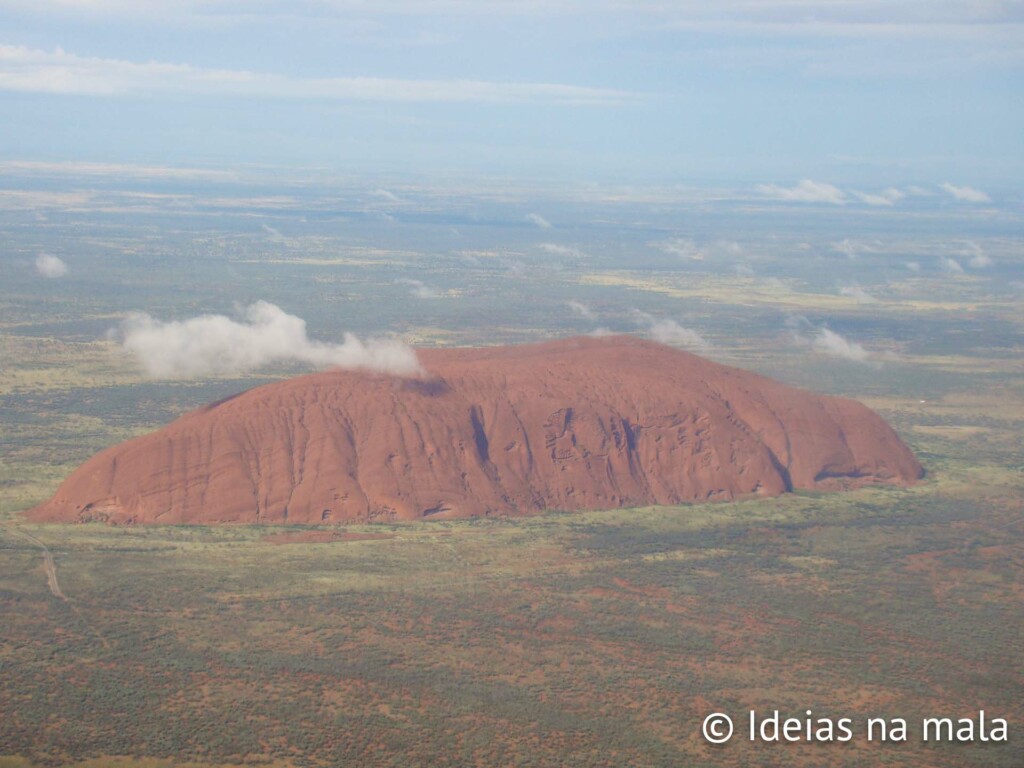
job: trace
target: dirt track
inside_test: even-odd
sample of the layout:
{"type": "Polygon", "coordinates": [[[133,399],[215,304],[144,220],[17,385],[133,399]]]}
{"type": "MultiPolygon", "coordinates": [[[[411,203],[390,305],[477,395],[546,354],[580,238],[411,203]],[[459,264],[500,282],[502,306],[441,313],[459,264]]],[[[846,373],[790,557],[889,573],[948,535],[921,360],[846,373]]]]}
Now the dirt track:
{"type": "Polygon", "coordinates": [[[61,589],[59,584],[54,560],[51,552],[47,549],[43,552],[44,565],[47,575],[48,585],[50,590],[53,595],[63,600],[67,600],[61,589]]]}
{"type": "Polygon", "coordinates": [[[40,547],[43,551],[44,568],[47,576],[48,587],[53,595],[62,600],[67,601],[68,599],[61,589],[59,583],[54,559],[52,553],[44,543],[38,539],[22,531],[16,529],[13,531],[40,547]]]}

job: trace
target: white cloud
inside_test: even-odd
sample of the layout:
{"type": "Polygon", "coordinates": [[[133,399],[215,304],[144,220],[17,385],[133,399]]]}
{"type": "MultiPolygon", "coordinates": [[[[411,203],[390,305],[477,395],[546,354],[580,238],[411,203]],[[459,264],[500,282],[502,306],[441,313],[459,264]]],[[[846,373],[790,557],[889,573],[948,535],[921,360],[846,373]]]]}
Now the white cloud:
{"type": "Polygon", "coordinates": [[[860,344],[849,340],[824,326],[818,328],[806,317],[802,315],[796,315],[786,319],[785,324],[791,331],[794,342],[820,353],[861,363],[871,362],[871,353],[860,344]]]}
{"type": "Polygon", "coordinates": [[[40,275],[44,277],[53,279],[62,277],[67,274],[68,268],[65,262],[58,257],[50,254],[40,253],[35,260],[34,264],[36,272],[40,275]]]}
{"type": "Polygon", "coordinates": [[[869,355],[868,351],[860,344],[849,340],[827,328],[821,328],[812,340],[812,347],[817,351],[833,356],[857,362],[867,362],[869,355]]]}
{"type": "Polygon", "coordinates": [[[433,299],[438,298],[442,295],[438,290],[417,279],[405,278],[401,278],[395,282],[402,284],[409,285],[411,295],[423,299],[433,299]]]}
{"type": "Polygon", "coordinates": [[[318,368],[336,367],[368,370],[403,376],[414,375],[422,372],[414,350],[401,342],[389,340],[362,341],[347,332],[341,344],[330,344],[309,340],[304,319],[285,312],[275,305],[261,301],[250,305],[241,312],[241,321],[222,315],[205,315],[182,321],[162,322],[145,313],[133,313],[122,323],[119,334],[124,348],[135,355],[149,375],[158,378],[186,378],[254,370],[275,362],[303,362],[318,368]]]}
{"type": "Polygon", "coordinates": [[[522,262],[514,258],[504,258],[501,263],[505,268],[507,275],[514,277],[521,277],[527,273],[527,268],[522,262]]]}
{"type": "Polygon", "coordinates": [[[656,322],[647,330],[652,339],[661,343],[705,351],[709,350],[711,346],[697,331],[682,326],[676,321],[669,319],[663,319],[656,322]]]}
{"type": "Polygon", "coordinates": [[[776,184],[759,185],[756,189],[764,195],[774,199],[791,202],[826,203],[842,205],[847,202],[845,194],[838,188],[830,184],[804,179],[793,187],[783,187],[776,184]]]}
{"type": "Polygon", "coordinates": [[[840,295],[847,296],[853,298],[860,304],[866,304],[875,303],[878,301],[861,287],[855,285],[840,287],[839,291],[840,295]]]}
{"type": "Polygon", "coordinates": [[[832,244],[832,250],[840,253],[853,260],[864,247],[848,238],[847,238],[839,242],[832,244]]]}
{"type": "Polygon", "coordinates": [[[880,193],[874,194],[870,193],[852,192],[862,202],[871,206],[892,206],[897,202],[905,198],[907,194],[895,188],[888,188],[880,193]]]}
{"type": "Polygon", "coordinates": [[[711,344],[696,331],[681,325],[673,319],[657,319],[650,314],[634,308],[632,313],[637,324],[645,327],[648,335],[654,340],[660,343],[676,346],[681,346],[706,352],[712,348],[711,344]]]}
{"type": "Polygon", "coordinates": [[[734,257],[741,257],[745,255],[746,251],[743,245],[737,241],[723,240],[715,241],[714,247],[715,251],[724,255],[728,255],[734,257]]]}
{"type": "Polygon", "coordinates": [[[379,188],[369,192],[369,196],[377,197],[389,202],[400,202],[401,200],[397,195],[387,189],[379,188]]]}
{"type": "MultiPolygon", "coordinates": [[[[269,241],[283,246],[290,249],[300,247],[301,243],[301,238],[292,238],[285,235],[278,229],[264,222],[261,222],[261,229],[266,235],[269,241]]],[[[233,203],[229,200],[225,200],[226,207],[243,206],[255,207],[243,199],[233,203]]],[[[218,205],[221,203],[217,200],[211,200],[206,204],[211,205],[218,205]]],[[[276,203],[276,207],[280,207],[282,203],[276,203]]],[[[255,201],[257,206],[260,201],[255,201]]]]}
{"type": "Polygon", "coordinates": [[[648,242],[649,246],[684,260],[703,261],[708,259],[721,260],[730,260],[743,258],[747,256],[746,250],[739,242],[731,240],[718,240],[698,245],[694,240],[683,237],[673,237],[668,239],[648,242]]]}
{"type": "Polygon", "coordinates": [[[957,186],[947,182],[940,185],[944,191],[958,201],[974,203],[987,203],[991,202],[991,198],[984,192],[968,186],[957,186]]]}
{"type": "Polygon", "coordinates": [[[586,305],[578,301],[573,300],[566,302],[573,314],[592,322],[597,320],[597,314],[586,305]]]}
{"type": "Polygon", "coordinates": [[[270,241],[284,245],[288,247],[294,247],[297,242],[283,235],[280,230],[263,222],[261,225],[261,229],[267,236],[270,241]]]}
{"type": "Polygon", "coordinates": [[[940,265],[945,271],[956,274],[963,273],[963,268],[957,260],[950,257],[939,257],[940,265]]]}
{"type": "Polygon", "coordinates": [[[846,256],[852,260],[862,253],[876,253],[877,251],[873,246],[846,238],[843,240],[832,244],[831,249],[846,256]]]}
{"type": "Polygon", "coordinates": [[[972,241],[966,241],[965,248],[958,253],[965,257],[969,257],[969,265],[975,269],[983,269],[993,266],[994,260],[976,243],[972,241]]]}
{"type": "Polygon", "coordinates": [[[702,261],[705,257],[705,251],[697,246],[693,240],[685,238],[678,237],[660,241],[652,242],[650,245],[664,252],[682,259],[697,261],[702,261]]]}
{"type": "Polygon", "coordinates": [[[0,45],[0,90],[40,93],[98,96],[145,95],[166,93],[267,98],[397,102],[422,102],[535,103],[573,105],[617,105],[636,100],[638,96],[624,91],[551,83],[517,83],[471,80],[419,80],[371,77],[291,77],[272,73],[198,67],[191,65],[151,61],[141,62],[75,55],[60,48],[49,51],[22,46],[0,45]]]}
{"type": "Polygon", "coordinates": [[[804,315],[791,315],[786,318],[784,322],[785,326],[793,331],[795,340],[799,340],[803,338],[799,333],[800,329],[812,328],[814,324],[804,315]]]}
{"type": "Polygon", "coordinates": [[[556,256],[579,258],[586,255],[576,248],[553,243],[539,243],[538,248],[546,253],[556,256]]]}
{"type": "Polygon", "coordinates": [[[919,262],[915,261],[910,261],[905,264],[906,268],[912,272],[917,273],[921,271],[921,266],[919,262]]]}
{"type": "Polygon", "coordinates": [[[525,216],[525,220],[533,224],[542,229],[551,229],[553,225],[549,221],[539,214],[531,212],[525,216]]]}

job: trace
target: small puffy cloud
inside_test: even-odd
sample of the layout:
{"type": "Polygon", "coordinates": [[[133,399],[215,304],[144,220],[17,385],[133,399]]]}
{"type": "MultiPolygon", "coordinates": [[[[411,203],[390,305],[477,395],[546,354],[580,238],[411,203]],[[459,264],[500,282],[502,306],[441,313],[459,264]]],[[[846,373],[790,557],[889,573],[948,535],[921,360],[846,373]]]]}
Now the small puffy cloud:
{"type": "Polygon", "coordinates": [[[649,244],[666,253],[681,259],[700,261],[704,259],[706,255],[705,251],[696,245],[695,241],[685,238],[676,237],[661,241],[656,241],[649,244]]]}
{"type": "Polygon", "coordinates": [[[793,187],[784,187],[775,184],[759,185],[757,190],[766,196],[778,200],[790,202],[825,203],[842,205],[847,202],[845,192],[830,184],[804,179],[793,187]]]}
{"type": "Polygon", "coordinates": [[[957,260],[950,257],[939,257],[939,262],[942,269],[950,273],[959,274],[964,272],[963,268],[957,260]]]}
{"type": "Polygon", "coordinates": [[[860,363],[870,363],[871,353],[860,344],[849,340],[824,326],[816,327],[806,316],[798,315],[787,318],[785,325],[791,330],[794,342],[802,346],[808,347],[816,352],[860,363]]]}
{"type": "Polygon", "coordinates": [[[833,356],[857,362],[867,362],[869,355],[868,351],[859,343],[853,342],[827,328],[821,328],[811,341],[813,348],[817,351],[833,356]]]}
{"type": "Polygon", "coordinates": [[[909,271],[917,273],[921,271],[921,266],[919,262],[915,261],[908,261],[905,265],[909,271]]]}
{"type": "Polygon", "coordinates": [[[268,302],[260,301],[245,307],[238,320],[222,315],[204,315],[181,321],[162,322],[145,313],[133,313],[122,324],[118,333],[124,349],[134,354],[149,375],[158,378],[187,378],[254,370],[275,362],[302,362],[318,368],[335,367],[368,370],[403,376],[416,375],[423,372],[414,350],[401,342],[390,340],[369,340],[365,342],[346,332],[341,344],[321,343],[308,338],[305,321],[268,302]]]}
{"type": "Polygon", "coordinates": [[[571,300],[566,303],[574,315],[578,316],[585,320],[593,322],[597,320],[597,314],[585,304],[579,301],[571,300]]]}
{"type": "Polygon", "coordinates": [[[683,326],[674,320],[668,319],[657,319],[648,313],[635,309],[632,313],[637,324],[646,328],[648,335],[654,340],[660,343],[675,346],[681,346],[702,351],[707,351],[711,349],[711,344],[700,335],[697,331],[683,326]]]}
{"type": "Polygon", "coordinates": [[[533,212],[531,212],[525,216],[525,220],[542,229],[551,229],[553,225],[541,215],[533,212]]]}
{"type": "Polygon", "coordinates": [[[718,240],[698,245],[694,240],[683,237],[673,237],[668,239],[648,242],[649,246],[682,260],[698,261],[711,260],[733,260],[747,257],[746,249],[739,242],[728,240],[718,240]]]}
{"type": "Polygon", "coordinates": [[[53,279],[62,277],[67,274],[68,268],[65,262],[58,257],[50,254],[40,253],[35,260],[34,264],[36,272],[43,277],[53,279]]]}
{"type": "Polygon", "coordinates": [[[433,299],[441,297],[441,293],[433,287],[427,285],[422,281],[415,279],[407,278],[403,278],[396,281],[398,284],[402,284],[410,286],[410,294],[418,298],[425,299],[433,299]]]}
{"type": "Polygon", "coordinates": [[[648,328],[648,332],[652,339],[661,343],[706,351],[712,347],[697,331],[682,326],[674,320],[664,319],[656,322],[648,328]]]}
{"type": "Polygon", "coordinates": [[[799,340],[802,336],[800,331],[810,328],[814,328],[811,322],[805,315],[791,315],[786,318],[784,322],[786,327],[792,330],[795,339],[799,340]]]}
{"type": "Polygon", "coordinates": [[[717,252],[735,257],[741,257],[745,255],[746,251],[743,245],[736,241],[720,240],[715,243],[715,248],[717,252]]]}
{"type": "Polygon", "coordinates": [[[862,253],[871,253],[875,251],[872,247],[860,242],[854,241],[848,238],[846,238],[841,241],[831,244],[831,250],[843,254],[852,260],[862,253]]]}
{"type": "Polygon", "coordinates": [[[282,234],[280,230],[265,223],[261,223],[261,228],[271,242],[281,244],[287,247],[293,247],[296,243],[291,239],[282,234]]]}
{"type": "Polygon", "coordinates": [[[566,258],[577,259],[587,258],[587,254],[576,248],[554,243],[545,242],[538,244],[538,248],[545,253],[554,256],[566,258]]]}
{"type": "Polygon", "coordinates": [[[576,249],[570,247],[552,243],[540,243],[537,247],[547,253],[554,255],[561,255],[565,256],[577,254],[576,249]]]}
{"type": "Polygon", "coordinates": [[[852,286],[844,286],[839,288],[840,295],[851,297],[861,304],[877,303],[877,300],[861,287],[856,285],[852,286]]]}
{"type": "Polygon", "coordinates": [[[992,258],[976,243],[972,241],[966,241],[965,246],[959,253],[962,256],[969,258],[969,265],[975,269],[983,269],[993,266],[994,262],[992,258]]]}
{"type": "Polygon", "coordinates": [[[892,206],[897,202],[905,198],[907,194],[897,189],[891,187],[877,194],[857,192],[853,192],[854,196],[864,203],[871,206],[892,206]]]}
{"type": "Polygon", "coordinates": [[[977,203],[987,203],[991,202],[991,198],[984,192],[969,186],[957,186],[947,182],[939,185],[945,192],[955,199],[962,202],[977,203]]]}
{"type": "Polygon", "coordinates": [[[514,258],[505,258],[501,260],[501,262],[506,274],[511,277],[520,277],[525,276],[528,272],[526,265],[514,258]]]}

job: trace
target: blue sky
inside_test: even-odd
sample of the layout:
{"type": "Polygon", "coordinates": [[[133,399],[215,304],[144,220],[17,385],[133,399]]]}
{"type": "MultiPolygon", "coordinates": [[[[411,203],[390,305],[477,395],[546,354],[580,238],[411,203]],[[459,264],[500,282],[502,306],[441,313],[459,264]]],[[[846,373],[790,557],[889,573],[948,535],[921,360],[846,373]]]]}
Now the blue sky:
{"type": "Polygon", "coordinates": [[[354,173],[485,175],[535,179],[779,184],[790,190],[803,178],[882,190],[889,185],[925,183],[1015,189],[1024,171],[1024,3],[1014,0],[723,0],[700,2],[533,0],[335,0],[276,2],[229,0],[0,0],[0,159],[217,166],[245,164],[321,168],[354,173]]]}

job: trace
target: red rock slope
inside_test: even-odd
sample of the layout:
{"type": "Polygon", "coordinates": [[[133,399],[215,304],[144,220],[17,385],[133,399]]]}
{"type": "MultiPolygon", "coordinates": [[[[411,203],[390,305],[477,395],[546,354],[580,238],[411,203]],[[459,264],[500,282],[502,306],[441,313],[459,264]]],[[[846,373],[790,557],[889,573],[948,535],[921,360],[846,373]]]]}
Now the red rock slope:
{"type": "Polygon", "coordinates": [[[831,488],[875,482],[907,484],[922,476],[922,466],[882,419],[858,402],[809,393],[675,349],[627,336],[570,339],[528,346],[420,351],[428,377],[412,380],[351,371],[327,371],[261,387],[190,413],[157,432],[102,451],[74,472],[50,500],[27,513],[36,520],[168,523],[317,523],[620,507],[780,494],[794,488],[831,488]]]}

